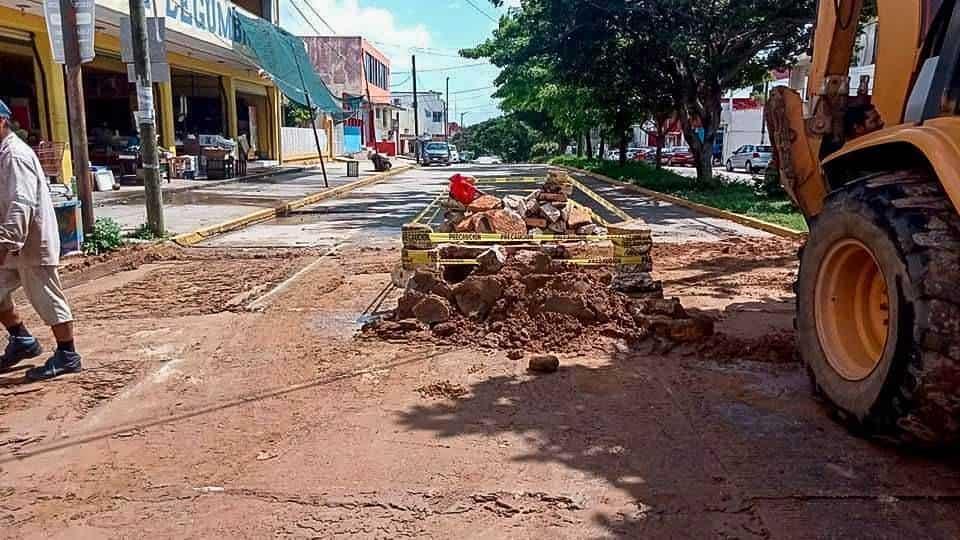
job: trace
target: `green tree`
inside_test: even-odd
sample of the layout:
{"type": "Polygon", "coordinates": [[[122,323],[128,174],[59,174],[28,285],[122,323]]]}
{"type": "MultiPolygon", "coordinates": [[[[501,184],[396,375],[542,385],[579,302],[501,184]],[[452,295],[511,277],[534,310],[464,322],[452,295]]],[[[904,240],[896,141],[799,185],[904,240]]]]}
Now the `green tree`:
{"type": "Polygon", "coordinates": [[[807,42],[809,25],[814,15],[815,0],[611,0],[596,2],[568,0],[524,0],[519,8],[510,11],[488,41],[465,54],[486,57],[506,71],[538,61],[551,71],[549,79],[588,90],[594,107],[601,110],[620,139],[621,159],[625,158],[626,128],[647,106],[644,95],[657,92],[677,114],[697,162],[698,179],[712,180],[712,148],[719,128],[723,93],[758,82],[770,68],[786,66],[807,42]]]}
{"type": "Polygon", "coordinates": [[[516,117],[509,115],[488,120],[468,127],[451,138],[451,143],[456,145],[458,149],[465,149],[479,156],[483,154],[500,156],[506,162],[524,162],[531,159],[533,146],[540,141],[539,134],[525,123],[516,117]]]}

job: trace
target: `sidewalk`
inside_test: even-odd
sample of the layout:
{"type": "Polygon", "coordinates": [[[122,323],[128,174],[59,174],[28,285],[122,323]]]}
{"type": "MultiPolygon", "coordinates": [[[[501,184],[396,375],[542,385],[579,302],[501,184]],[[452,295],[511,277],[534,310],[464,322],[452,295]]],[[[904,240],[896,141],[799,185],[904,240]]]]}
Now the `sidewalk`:
{"type": "MultiPolygon", "coordinates": [[[[168,182],[163,182],[161,186],[162,191],[166,194],[205,188],[238,182],[248,181],[267,176],[291,173],[303,171],[306,167],[299,165],[280,166],[274,165],[270,166],[248,169],[248,175],[228,179],[218,180],[197,179],[193,180],[181,179],[173,179],[168,182]]],[[[96,206],[102,206],[114,204],[119,204],[128,199],[141,199],[144,195],[144,185],[122,185],[119,190],[94,192],[94,201],[96,206]]]]}
{"type": "MultiPolygon", "coordinates": [[[[215,183],[178,191],[174,188],[164,193],[164,214],[168,233],[182,234],[244,216],[259,210],[274,208],[285,203],[325,190],[323,178],[319,167],[299,168],[253,179],[215,183]]],[[[125,231],[132,231],[147,221],[141,187],[140,192],[96,208],[96,217],[109,217],[119,222],[125,231]]],[[[346,163],[333,162],[327,164],[327,175],[331,189],[358,179],[346,177],[346,163]]],[[[371,162],[360,162],[360,178],[376,175],[371,162]]]]}

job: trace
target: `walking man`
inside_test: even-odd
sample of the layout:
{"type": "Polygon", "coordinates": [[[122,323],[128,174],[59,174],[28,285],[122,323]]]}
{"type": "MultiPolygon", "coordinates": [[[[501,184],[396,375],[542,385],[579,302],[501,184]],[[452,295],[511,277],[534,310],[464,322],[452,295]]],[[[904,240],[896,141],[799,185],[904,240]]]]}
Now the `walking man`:
{"type": "Polygon", "coordinates": [[[7,371],[21,361],[39,356],[43,352],[38,340],[28,332],[14,305],[11,294],[22,287],[26,297],[42,320],[51,327],[58,347],[45,364],[28,370],[25,376],[30,380],[42,380],[81,370],[81,356],[75,351],[72,325],[73,317],[62,288],[58,272],[60,246],[58,226],[44,173],[38,158],[31,148],[14,133],[11,121],[11,110],[0,100],[0,321],[9,332],[9,342],[0,360],[0,372],[7,371]]]}

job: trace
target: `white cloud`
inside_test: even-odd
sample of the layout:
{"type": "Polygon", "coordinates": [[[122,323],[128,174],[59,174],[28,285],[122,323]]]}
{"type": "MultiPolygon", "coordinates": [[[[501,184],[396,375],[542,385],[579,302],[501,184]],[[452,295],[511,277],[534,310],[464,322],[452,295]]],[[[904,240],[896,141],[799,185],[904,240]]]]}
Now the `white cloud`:
{"type": "Polygon", "coordinates": [[[408,65],[409,61],[402,60],[410,49],[430,47],[432,41],[430,33],[424,25],[401,26],[389,10],[372,7],[361,6],[358,0],[290,0],[281,4],[281,25],[293,34],[302,36],[315,35],[333,35],[329,28],[317,18],[313,11],[303,4],[309,3],[339,35],[363,36],[372,42],[394,60],[394,67],[408,65]],[[311,22],[307,23],[294,6],[298,7],[311,22]],[[402,56],[394,53],[398,51],[403,51],[402,56]]]}

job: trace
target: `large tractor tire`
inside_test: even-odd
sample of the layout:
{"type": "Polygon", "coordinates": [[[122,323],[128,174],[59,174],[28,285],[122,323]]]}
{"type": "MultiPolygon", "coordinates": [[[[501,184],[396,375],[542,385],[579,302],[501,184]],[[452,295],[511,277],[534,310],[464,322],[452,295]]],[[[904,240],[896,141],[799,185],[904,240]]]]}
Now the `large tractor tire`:
{"type": "Polygon", "coordinates": [[[802,253],[797,289],[797,325],[800,354],[811,375],[816,390],[835,406],[840,418],[858,431],[920,446],[952,446],[960,442],[960,218],[931,172],[910,170],[870,176],[832,193],[811,225],[810,237],[802,253]]]}

